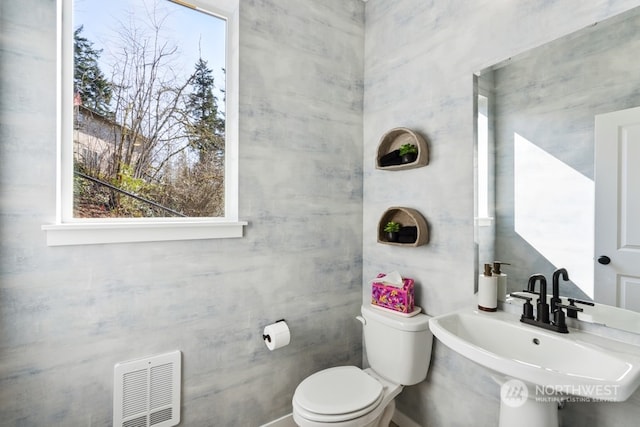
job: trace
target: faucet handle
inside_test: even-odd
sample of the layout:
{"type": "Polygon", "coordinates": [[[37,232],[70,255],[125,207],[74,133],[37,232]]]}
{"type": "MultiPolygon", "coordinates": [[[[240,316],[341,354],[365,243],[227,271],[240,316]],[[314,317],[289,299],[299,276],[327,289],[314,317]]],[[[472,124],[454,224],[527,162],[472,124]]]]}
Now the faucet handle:
{"type": "Polygon", "coordinates": [[[558,303],[557,305],[556,303],[556,307],[560,308],[564,308],[567,309],[568,312],[572,311],[575,312],[582,312],[585,310],[584,309],[571,304],[567,305],[558,303]]]}
{"type": "Polygon", "coordinates": [[[532,297],[520,295],[512,293],[511,292],[510,296],[525,300],[525,302],[523,306],[523,313],[520,320],[525,319],[532,319],[534,318],[533,311],[533,306],[531,303],[532,297]]]}
{"type": "Polygon", "coordinates": [[[567,310],[567,317],[576,319],[578,318],[577,313],[582,311],[583,313],[584,309],[577,307],[573,304],[571,304],[567,305],[558,303],[556,306],[559,309],[556,311],[562,312],[562,308],[568,309],[567,310]]]}
{"type": "Polygon", "coordinates": [[[577,299],[573,298],[568,298],[570,305],[576,305],[573,303],[577,303],[589,306],[593,306],[595,305],[594,302],[591,302],[577,299]]]}
{"type": "Polygon", "coordinates": [[[577,320],[577,312],[580,311],[580,312],[584,311],[583,309],[576,307],[575,303],[577,303],[589,306],[594,306],[594,302],[585,301],[573,298],[568,298],[569,304],[569,306],[567,310],[567,316],[571,318],[576,318],[577,320]]]}

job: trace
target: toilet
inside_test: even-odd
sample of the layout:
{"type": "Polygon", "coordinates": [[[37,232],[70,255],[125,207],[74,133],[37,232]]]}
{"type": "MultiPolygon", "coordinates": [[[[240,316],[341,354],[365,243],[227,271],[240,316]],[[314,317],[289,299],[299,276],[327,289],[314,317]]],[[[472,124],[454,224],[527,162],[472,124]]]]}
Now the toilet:
{"type": "Polygon", "coordinates": [[[361,306],[362,316],[355,317],[363,324],[364,345],[370,367],[364,370],[354,366],[342,366],[326,369],[313,374],[302,381],[296,389],[292,401],[294,422],[301,427],[387,427],[395,410],[395,398],[402,390],[404,386],[416,384],[425,379],[430,363],[432,343],[432,335],[428,326],[429,316],[420,313],[410,317],[372,306],[361,306]]]}

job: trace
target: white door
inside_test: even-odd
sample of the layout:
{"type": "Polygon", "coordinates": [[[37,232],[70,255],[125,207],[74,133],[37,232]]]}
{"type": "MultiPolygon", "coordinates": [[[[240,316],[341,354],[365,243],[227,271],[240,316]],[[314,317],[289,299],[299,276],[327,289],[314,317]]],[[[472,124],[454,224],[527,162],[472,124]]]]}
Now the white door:
{"type": "Polygon", "coordinates": [[[595,255],[594,259],[595,263],[595,301],[640,312],[640,107],[595,116],[595,255]]]}

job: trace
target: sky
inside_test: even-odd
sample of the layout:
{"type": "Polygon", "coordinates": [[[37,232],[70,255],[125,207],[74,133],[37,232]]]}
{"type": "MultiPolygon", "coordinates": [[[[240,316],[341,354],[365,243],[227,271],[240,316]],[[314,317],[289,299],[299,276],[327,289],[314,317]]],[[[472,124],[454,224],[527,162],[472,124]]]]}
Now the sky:
{"type": "MultiPolygon", "coordinates": [[[[213,71],[216,86],[219,90],[224,85],[225,49],[224,43],[226,22],[222,19],[173,3],[168,0],[74,0],[73,29],[83,25],[82,35],[94,43],[94,48],[103,50],[100,60],[101,69],[107,77],[111,75],[110,66],[112,59],[110,47],[120,40],[117,30],[122,24],[128,22],[130,16],[137,20],[141,20],[146,17],[145,6],[149,9],[157,2],[161,14],[168,16],[163,27],[166,37],[178,47],[181,56],[179,64],[185,77],[194,71],[194,67],[200,55],[206,60],[209,68],[213,71]]],[[[218,105],[223,109],[223,96],[218,92],[218,105]]]]}

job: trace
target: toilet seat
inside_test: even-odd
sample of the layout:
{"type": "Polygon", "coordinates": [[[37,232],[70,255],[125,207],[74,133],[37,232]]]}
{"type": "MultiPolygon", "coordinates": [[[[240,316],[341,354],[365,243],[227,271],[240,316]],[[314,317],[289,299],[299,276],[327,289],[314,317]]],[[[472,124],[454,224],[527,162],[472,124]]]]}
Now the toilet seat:
{"type": "Polygon", "coordinates": [[[325,423],[346,421],[364,416],[378,407],[383,398],[384,387],[380,382],[359,368],[352,366],[344,366],[327,369],[313,374],[300,383],[293,396],[293,404],[297,412],[307,420],[325,423]]]}

